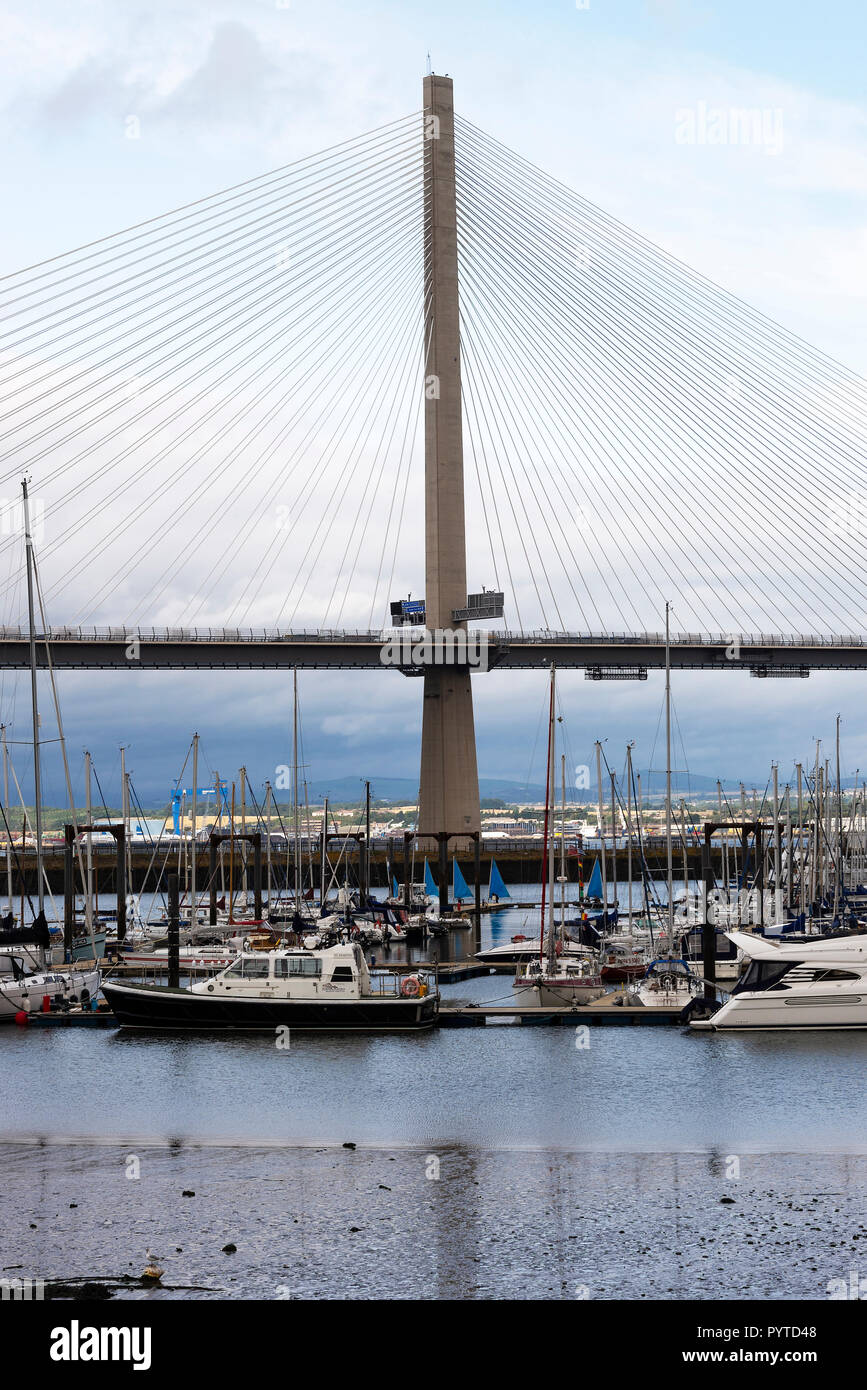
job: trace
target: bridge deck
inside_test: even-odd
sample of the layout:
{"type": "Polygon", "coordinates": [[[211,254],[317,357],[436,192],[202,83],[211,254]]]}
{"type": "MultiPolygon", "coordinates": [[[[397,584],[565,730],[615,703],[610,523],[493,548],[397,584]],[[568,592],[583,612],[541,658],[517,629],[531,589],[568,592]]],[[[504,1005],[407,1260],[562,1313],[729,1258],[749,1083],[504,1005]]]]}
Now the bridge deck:
{"type": "MultiPolygon", "coordinates": [[[[57,668],[91,670],[148,670],[339,669],[396,670],[415,675],[423,668],[394,665],[383,658],[384,634],[365,632],[294,633],[290,632],[158,629],[84,629],[52,628],[37,637],[37,665],[47,667],[49,646],[51,663],[57,668]]],[[[867,668],[867,636],[680,634],[671,639],[671,663],[674,668],[799,674],[811,670],[858,670],[867,668]]],[[[540,669],[556,664],[558,668],[602,668],[626,672],[665,667],[665,642],[662,634],[613,635],[556,633],[514,634],[500,631],[488,633],[485,665],[490,669],[540,669]]],[[[24,629],[0,629],[0,669],[28,669],[29,641],[24,629]]]]}

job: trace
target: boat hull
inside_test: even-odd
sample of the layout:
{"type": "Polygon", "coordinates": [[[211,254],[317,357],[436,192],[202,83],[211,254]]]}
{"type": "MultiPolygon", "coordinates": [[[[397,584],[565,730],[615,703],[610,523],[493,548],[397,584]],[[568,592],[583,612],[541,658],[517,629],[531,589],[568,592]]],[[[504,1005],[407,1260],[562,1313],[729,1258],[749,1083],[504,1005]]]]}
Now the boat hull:
{"type": "Polygon", "coordinates": [[[512,996],[517,1008],[539,1007],[550,1008],[571,1008],[588,1004],[603,996],[605,990],[600,980],[589,979],[575,982],[568,980],[558,981],[554,980],[540,984],[532,982],[531,977],[517,979],[512,996]]]}
{"type": "Polygon", "coordinates": [[[370,998],[335,1001],[245,998],[240,996],[219,997],[163,986],[135,985],[108,982],[103,985],[103,993],[121,1027],[165,1031],[271,1031],[283,1025],[301,1031],[416,1031],[431,1028],[437,1022],[439,998],[435,995],[415,999],[370,998]]]}

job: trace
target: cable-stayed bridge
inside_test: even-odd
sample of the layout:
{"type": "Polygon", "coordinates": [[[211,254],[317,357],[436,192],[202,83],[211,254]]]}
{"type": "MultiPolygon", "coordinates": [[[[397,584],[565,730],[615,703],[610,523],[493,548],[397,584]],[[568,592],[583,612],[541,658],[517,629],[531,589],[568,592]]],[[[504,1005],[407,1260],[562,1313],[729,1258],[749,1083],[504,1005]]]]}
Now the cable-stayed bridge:
{"type": "MultiPolygon", "coordinates": [[[[488,632],[486,669],[583,665],[596,678],[638,675],[665,660],[660,615],[671,600],[673,666],[788,674],[864,666],[867,589],[867,384],[858,376],[677,260],[454,113],[450,79],[425,78],[422,110],[330,149],[13,274],[0,281],[0,482],[10,502],[26,472],[35,506],[40,573],[39,664],[98,669],[380,668],[395,598],[415,592],[428,630],[465,629],[470,587],[503,594],[502,625],[488,632]]],[[[479,820],[469,669],[425,667],[421,827],[460,829],[479,820]]],[[[0,665],[27,665],[20,536],[7,504],[0,546],[0,665]]]]}

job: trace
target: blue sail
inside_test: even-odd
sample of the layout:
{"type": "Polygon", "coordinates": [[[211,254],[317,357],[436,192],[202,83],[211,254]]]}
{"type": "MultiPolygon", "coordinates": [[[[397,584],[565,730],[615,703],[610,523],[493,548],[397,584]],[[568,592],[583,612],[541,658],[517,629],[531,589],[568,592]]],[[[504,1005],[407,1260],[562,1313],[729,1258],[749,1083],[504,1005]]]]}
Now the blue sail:
{"type": "Polygon", "coordinates": [[[589,881],[585,889],[585,896],[591,898],[602,898],[603,892],[603,888],[600,862],[597,858],[589,881]]]}
{"type": "Polygon", "coordinates": [[[400,894],[400,890],[399,885],[397,879],[393,875],[393,897],[397,898],[400,894]]]}
{"type": "Polygon", "coordinates": [[[438,889],[431,872],[427,859],[425,859],[425,873],[424,877],[426,894],[431,897],[438,897],[438,889]]]}
{"type": "Polygon", "coordinates": [[[458,864],[457,860],[453,858],[453,900],[466,899],[470,897],[470,890],[462,873],[458,864]]]}
{"type": "Polygon", "coordinates": [[[491,863],[489,889],[489,898],[494,898],[501,899],[510,897],[507,887],[502,877],[495,860],[492,858],[491,863]]]}

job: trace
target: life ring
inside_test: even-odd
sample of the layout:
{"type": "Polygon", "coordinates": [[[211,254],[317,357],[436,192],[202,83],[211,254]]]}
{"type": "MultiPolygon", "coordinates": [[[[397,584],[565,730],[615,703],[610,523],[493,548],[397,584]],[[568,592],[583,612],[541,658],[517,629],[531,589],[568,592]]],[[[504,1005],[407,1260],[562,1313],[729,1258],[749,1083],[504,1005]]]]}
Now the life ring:
{"type": "Polygon", "coordinates": [[[402,982],[400,988],[401,995],[406,998],[416,998],[420,996],[422,987],[419,978],[415,976],[408,976],[402,982]]]}

